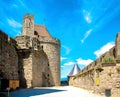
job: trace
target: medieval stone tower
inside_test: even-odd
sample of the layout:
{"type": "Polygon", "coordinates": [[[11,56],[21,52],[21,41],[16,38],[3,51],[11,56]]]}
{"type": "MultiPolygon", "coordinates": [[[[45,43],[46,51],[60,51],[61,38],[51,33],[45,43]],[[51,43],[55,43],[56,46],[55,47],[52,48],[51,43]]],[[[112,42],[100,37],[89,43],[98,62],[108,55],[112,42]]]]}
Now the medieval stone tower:
{"type": "Polygon", "coordinates": [[[14,39],[17,41],[18,47],[18,59],[19,63],[18,68],[19,66],[19,71],[20,85],[24,87],[28,87],[43,86],[59,86],[60,84],[60,42],[58,39],[51,37],[51,36],[47,30],[46,27],[39,25],[35,25],[34,22],[34,16],[32,15],[27,14],[24,16],[23,23],[22,32],[22,36],[18,36],[14,39]]]}
{"type": "Polygon", "coordinates": [[[34,34],[34,16],[32,15],[26,14],[24,17],[23,22],[22,35],[26,35],[33,36],[34,34]]]}

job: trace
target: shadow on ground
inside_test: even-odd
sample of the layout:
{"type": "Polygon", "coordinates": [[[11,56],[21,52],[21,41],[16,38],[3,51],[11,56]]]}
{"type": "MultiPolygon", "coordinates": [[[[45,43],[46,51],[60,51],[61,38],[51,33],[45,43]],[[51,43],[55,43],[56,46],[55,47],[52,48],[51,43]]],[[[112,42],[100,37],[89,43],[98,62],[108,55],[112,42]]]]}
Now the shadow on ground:
{"type": "MultiPolygon", "coordinates": [[[[16,91],[10,92],[10,97],[29,97],[34,96],[32,97],[37,96],[50,93],[58,92],[65,91],[65,90],[49,89],[20,89],[22,90],[18,90],[16,91]]],[[[7,95],[7,91],[6,93],[3,93],[7,95]]]]}

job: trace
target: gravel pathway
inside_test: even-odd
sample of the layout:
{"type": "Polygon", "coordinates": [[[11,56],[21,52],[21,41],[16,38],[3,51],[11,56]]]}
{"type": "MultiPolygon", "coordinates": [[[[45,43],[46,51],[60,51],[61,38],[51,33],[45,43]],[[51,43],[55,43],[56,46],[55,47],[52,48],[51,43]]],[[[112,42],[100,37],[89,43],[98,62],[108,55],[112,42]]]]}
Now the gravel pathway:
{"type": "Polygon", "coordinates": [[[16,91],[10,93],[10,97],[104,97],[106,96],[102,96],[94,94],[90,91],[89,91],[79,88],[69,86],[66,86],[62,87],[50,87],[52,88],[48,87],[37,88],[31,89],[23,89],[16,91]]]}

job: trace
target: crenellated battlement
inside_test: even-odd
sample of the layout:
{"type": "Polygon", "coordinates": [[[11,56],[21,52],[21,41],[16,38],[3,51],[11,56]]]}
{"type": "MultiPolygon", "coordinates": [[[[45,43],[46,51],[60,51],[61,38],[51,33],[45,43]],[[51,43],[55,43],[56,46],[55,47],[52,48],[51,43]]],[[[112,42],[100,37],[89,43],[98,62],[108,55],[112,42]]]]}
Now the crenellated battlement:
{"type": "Polygon", "coordinates": [[[116,37],[116,42],[114,47],[113,47],[108,51],[95,60],[89,64],[77,74],[73,76],[69,77],[69,84],[75,86],[84,88],[92,90],[96,93],[103,94],[105,93],[106,89],[110,89],[111,91],[111,97],[119,97],[120,93],[118,90],[120,90],[120,77],[119,79],[120,75],[120,33],[118,33],[116,37]]]}
{"type": "Polygon", "coordinates": [[[31,40],[30,36],[16,36],[15,39],[17,42],[17,49],[31,49],[29,48],[33,46],[31,44],[31,40]]]}
{"type": "Polygon", "coordinates": [[[50,37],[39,37],[38,39],[41,43],[45,43],[52,44],[60,45],[60,40],[56,38],[50,37]]]}
{"type": "Polygon", "coordinates": [[[0,38],[1,42],[9,43],[10,44],[14,46],[16,46],[16,44],[17,42],[6,34],[2,31],[0,29],[0,38]]]}
{"type": "Polygon", "coordinates": [[[18,79],[18,58],[16,50],[15,46],[16,48],[16,41],[13,39],[9,37],[8,36],[8,35],[1,31],[0,32],[0,78],[5,79],[18,79]]]}

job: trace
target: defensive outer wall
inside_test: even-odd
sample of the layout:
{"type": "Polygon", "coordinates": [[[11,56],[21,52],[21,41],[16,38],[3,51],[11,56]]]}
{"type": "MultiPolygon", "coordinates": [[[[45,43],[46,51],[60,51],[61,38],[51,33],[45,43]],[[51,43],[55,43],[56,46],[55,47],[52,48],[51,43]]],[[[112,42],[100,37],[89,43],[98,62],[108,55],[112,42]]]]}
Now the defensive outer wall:
{"type": "Polygon", "coordinates": [[[4,32],[0,31],[0,80],[1,78],[8,79],[18,79],[18,56],[15,48],[16,44],[16,41],[6,35],[4,32]]]}
{"type": "Polygon", "coordinates": [[[106,95],[106,97],[120,97],[120,33],[118,33],[116,37],[116,39],[115,46],[112,48],[107,52],[91,63],[77,74],[73,76],[69,76],[69,85],[74,86],[75,86],[87,89],[92,90],[96,93],[98,93],[102,95],[106,95]]]}

